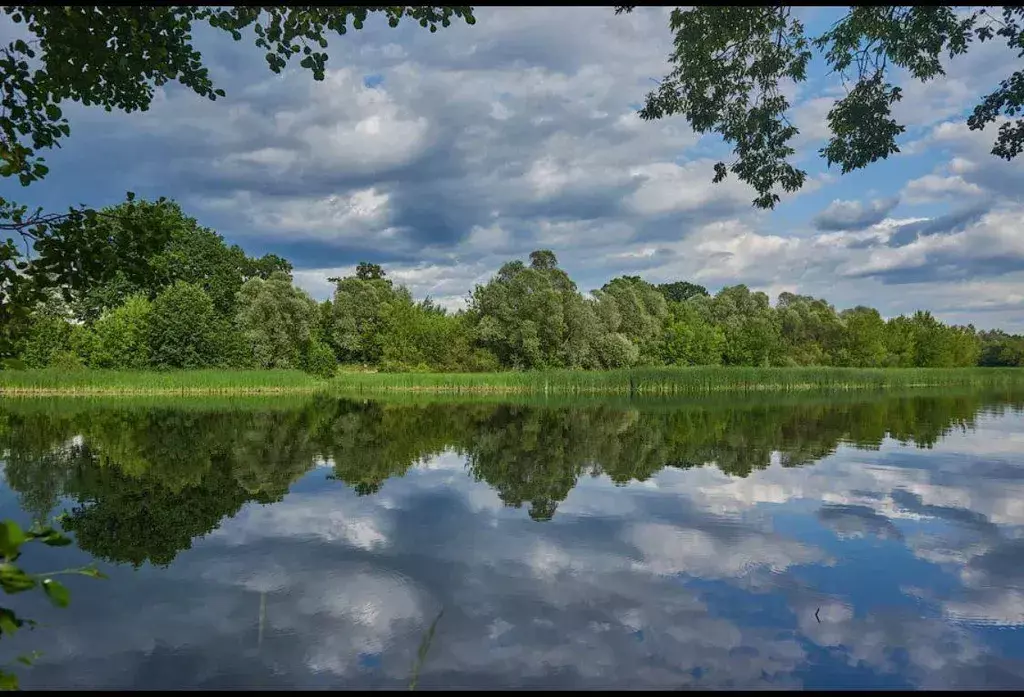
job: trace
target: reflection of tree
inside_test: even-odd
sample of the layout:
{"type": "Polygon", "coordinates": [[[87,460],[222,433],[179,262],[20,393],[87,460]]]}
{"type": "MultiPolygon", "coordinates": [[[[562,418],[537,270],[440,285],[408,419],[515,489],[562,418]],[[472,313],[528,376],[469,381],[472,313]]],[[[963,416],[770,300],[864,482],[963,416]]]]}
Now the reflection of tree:
{"type": "Polygon", "coordinates": [[[375,403],[340,402],[334,405],[330,423],[317,433],[317,441],[324,456],[333,460],[335,478],[351,486],[360,496],[376,493],[388,478],[403,475],[410,466],[442,451],[457,441],[465,430],[465,419],[471,419],[479,407],[466,410],[466,405],[450,408],[433,406],[383,405],[375,403]]]}
{"type": "Polygon", "coordinates": [[[74,495],[80,504],[73,508],[63,523],[64,528],[75,533],[79,546],[93,554],[109,561],[129,562],[136,566],[148,561],[155,564],[169,564],[181,550],[190,548],[193,540],[214,530],[224,517],[234,515],[251,496],[234,478],[230,469],[217,462],[199,484],[170,488],[154,477],[133,477],[113,467],[91,467],[84,469],[76,480],[74,495]]]}
{"type": "Polygon", "coordinates": [[[0,450],[8,483],[35,518],[45,517],[63,496],[74,501],[66,523],[85,550],[112,561],[165,564],[249,501],[276,501],[320,458],[334,460],[333,476],[361,494],[373,494],[390,478],[401,476],[415,463],[450,448],[465,454],[470,474],[492,486],[508,506],[527,506],[534,520],[550,520],[582,475],[606,475],[617,484],[646,480],[665,467],[686,468],[713,465],[734,477],[767,467],[776,452],[783,466],[808,465],[834,452],[840,443],[876,449],[886,436],[927,448],[951,430],[972,427],[978,411],[999,412],[1008,399],[1016,410],[1023,405],[1007,396],[966,395],[865,398],[847,403],[711,404],[648,411],[641,402],[625,407],[608,404],[565,406],[359,402],[322,397],[290,408],[175,408],[79,407],[67,410],[6,405],[0,413],[0,450]]]}
{"type": "Polygon", "coordinates": [[[530,517],[536,520],[550,520],[558,504],[568,495],[587,461],[589,452],[588,438],[602,431],[591,427],[591,413],[564,410],[533,410],[516,407],[498,407],[490,418],[480,425],[468,445],[469,466],[475,477],[487,481],[497,492],[506,505],[519,507],[525,502],[530,502],[530,517]]]}

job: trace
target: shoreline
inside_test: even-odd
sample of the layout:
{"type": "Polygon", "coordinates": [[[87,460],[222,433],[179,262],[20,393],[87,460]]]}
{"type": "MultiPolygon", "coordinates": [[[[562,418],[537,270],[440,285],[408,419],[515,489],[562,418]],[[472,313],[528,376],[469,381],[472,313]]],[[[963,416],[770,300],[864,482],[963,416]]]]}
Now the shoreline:
{"type": "Polygon", "coordinates": [[[728,393],[745,394],[912,390],[941,387],[1024,387],[1024,370],[1013,368],[815,368],[684,367],[680,368],[642,368],[603,372],[563,371],[480,373],[389,373],[343,372],[331,379],[320,379],[298,371],[188,370],[168,372],[75,371],[65,372],[46,370],[0,371],[0,398],[27,398],[150,396],[253,396],[333,394],[366,395],[391,393],[453,395],[486,395],[633,396],[641,397],[692,396],[728,393]]]}

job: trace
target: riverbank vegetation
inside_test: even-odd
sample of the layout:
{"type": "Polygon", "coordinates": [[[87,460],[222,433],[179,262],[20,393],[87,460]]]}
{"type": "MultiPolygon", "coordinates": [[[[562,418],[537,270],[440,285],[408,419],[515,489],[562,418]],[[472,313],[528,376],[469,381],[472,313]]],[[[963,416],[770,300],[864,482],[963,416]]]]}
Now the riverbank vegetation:
{"type": "Polygon", "coordinates": [[[484,373],[386,373],[362,371],[343,371],[328,380],[297,370],[190,370],[168,371],[67,370],[53,369],[0,371],[0,396],[130,396],[273,395],[322,393],[378,395],[391,392],[459,395],[620,396],[655,397],[739,393],[743,394],[813,392],[834,394],[847,391],[916,389],[946,387],[1024,387],[1024,370],[1001,368],[929,368],[760,368],[715,366],[682,368],[676,367],[638,368],[603,371],[560,370],[554,371],[511,371],[484,373]]]}
{"type": "Polygon", "coordinates": [[[493,487],[507,506],[525,507],[536,520],[549,520],[581,477],[605,475],[619,484],[646,480],[665,468],[714,467],[740,478],[778,461],[783,467],[808,466],[835,452],[840,445],[877,450],[887,437],[929,448],[950,431],[973,427],[978,414],[1024,409],[1021,393],[950,389],[941,395],[884,393],[837,400],[789,400],[787,404],[725,399],[651,410],[648,402],[621,404],[490,404],[474,402],[422,403],[342,399],[319,395],[286,409],[252,403],[229,405],[189,401],[187,405],[78,400],[12,400],[0,403],[0,452],[6,452],[5,478],[32,519],[45,521],[62,508],[68,513],[61,524],[89,554],[110,562],[166,564],[250,500],[266,503],[281,499],[300,477],[321,466],[338,485],[369,496],[422,461],[453,451],[463,454],[469,474],[493,487]]]}
{"type": "MultiPolygon", "coordinates": [[[[78,222],[77,238],[93,240],[107,263],[72,283],[53,285],[54,268],[29,264],[23,273],[52,289],[23,316],[0,327],[4,385],[46,387],[151,385],[153,389],[229,385],[233,388],[306,387],[318,382],[298,375],[298,371],[324,379],[340,374],[354,386],[493,386],[500,389],[637,390],[635,370],[645,390],[685,391],[760,381],[764,385],[910,384],[921,379],[912,373],[832,372],[820,369],[1018,367],[1024,364],[1024,337],[943,324],[927,310],[885,319],[877,310],[861,306],[840,311],[823,299],[783,292],[773,305],[767,295],[737,284],[712,293],[688,280],[655,285],[637,276],[621,276],[584,295],[548,250],[533,251],[528,262],[509,260],[488,282],[473,288],[466,308],[452,313],[429,299],[417,300],[378,264],[360,263],[352,276],[329,279],[335,287],[332,297],[319,303],[293,284],[291,263],[273,254],[254,259],[184,213],[174,202],[129,201],[78,222]],[[661,367],[818,368],[820,372],[656,372],[661,367]],[[184,377],[117,377],[114,371],[205,371],[184,377]],[[381,379],[350,372],[417,373],[415,377],[381,379]],[[476,376],[426,378],[429,373],[480,373],[476,376]],[[574,375],[542,375],[535,371],[574,371],[574,375]],[[51,371],[13,376],[25,368],[51,371]],[[104,372],[75,377],[84,368],[104,372]]],[[[928,378],[932,384],[978,380],[970,372],[928,378]]]]}

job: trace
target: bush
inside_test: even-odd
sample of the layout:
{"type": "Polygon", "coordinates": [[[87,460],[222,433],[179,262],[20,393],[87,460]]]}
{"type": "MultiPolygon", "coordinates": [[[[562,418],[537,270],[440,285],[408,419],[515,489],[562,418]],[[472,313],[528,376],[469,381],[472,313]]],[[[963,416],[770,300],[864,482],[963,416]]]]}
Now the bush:
{"type": "Polygon", "coordinates": [[[84,370],[86,366],[81,357],[72,351],[65,350],[56,352],[51,359],[49,366],[60,371],[68,372],[75,371],[84,370]]]}
{"type": "Polygon", "coordinates": [[[48,314],[42,313],[34,317],[24,344],[21,357],[30,368],[44,368],[50,366],[55,356],[62,351],[67,351],[71,349],[71,336],[72,326],[66,319],[48,314]]]}
{"type": "Polygon", "coordinates": [[[337,370],[337,361],[332,349],[327,344],[320,340],[315,339],[307,343],[304,353],[304,370],[309,373],[318,377],[329,379],[333,377],[337,370]]]}
{"type": "Polygon", "coordinates": [[[153,306],[144,296],[135,295],[128,298],[124,304],[100,317],[94,325],[95,343],[90,358],[90,364],[96,367],[118,369],[141,369],[149,365],[151,354],[149,344],[149,321],[153,306]]]}
{"type": "Polygon", "coordinates": [[[182,281],[178,281],[158,295],[153,302],[150,316],[148,335],[152,364],[159,368],[183,368],[187,369],[222,366],[227,362],[226,343],[229,337],[225,320],[216,313],[212,300],[199,286],[182,281]]]}

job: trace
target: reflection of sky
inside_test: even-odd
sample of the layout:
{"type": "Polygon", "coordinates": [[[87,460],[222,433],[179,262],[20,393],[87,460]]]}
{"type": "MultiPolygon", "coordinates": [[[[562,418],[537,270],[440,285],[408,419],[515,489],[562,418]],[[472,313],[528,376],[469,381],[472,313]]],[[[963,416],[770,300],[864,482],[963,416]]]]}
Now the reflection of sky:
{"type": "MultiPolygon", "coordinates": [[[[983,416],[974,432],[950,434],[931,449],[908,448],[887,440],[877,452],[846,447],[816,464],[798,468],[771,467],[739,479],[714,469],[664,470],[648,482],[617,488],[606,477],[582,477],[551,522],[534,522],[524,509],[504,508],[492,488],[467,476],[461,456],[448,452],[385,483],[378,495],[359,497],[320,468],[308,473],[279,504],[248,505],[164,569],[113,567],[110,581],[71,578],[72,607],[57,612],[33,594],[17,596],[15,608],[50,625],[2,647],[46,652],[36,668],[21,671],[24,687],[406,686],[423,633],[443,608],[419,686],[628,687],[1024,687],[1024,471],[1020,438],[1024,416],[983,416]],[[267,602],[262,638],[258,627],[261,593],[267,602]]],[[[77,551],[43,549],[24,558],[32,570],[76,563],[77,551]]],[[[1,515],[12,515],[15,502],[3,488],[1,515]]]]}

